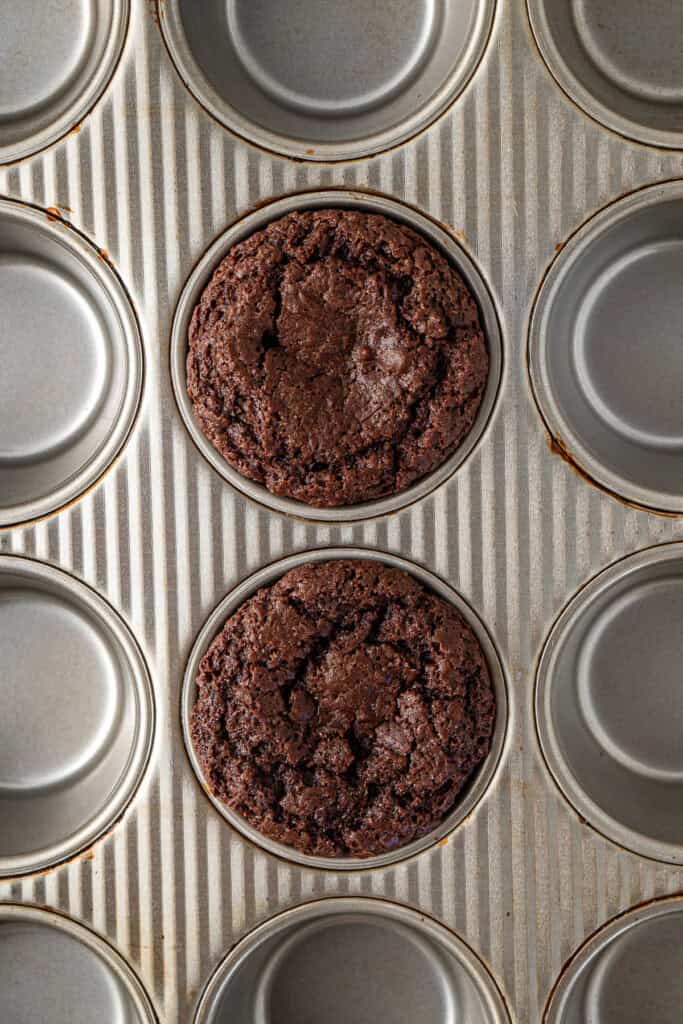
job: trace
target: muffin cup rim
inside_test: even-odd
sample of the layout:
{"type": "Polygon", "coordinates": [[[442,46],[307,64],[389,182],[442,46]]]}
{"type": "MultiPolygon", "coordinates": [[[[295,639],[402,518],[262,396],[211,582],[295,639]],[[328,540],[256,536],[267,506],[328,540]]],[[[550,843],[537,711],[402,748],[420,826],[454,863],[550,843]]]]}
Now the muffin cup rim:
{"type": "Polygon", "coordinates": [[[186,40],[177,1],[153,0],[164,45],[173,68],[183,86],[212,120],[236,139],[268,155],[307,165],[334,165],[358,163],[399,149],[420,137],[443,118],[461,98],[472,82],[487,54],[495,31],[501,5],[498,0],[478,0],[479,8],[477,23],[460,66],[455,66],[432,98],[405,121],[408,125],[401,130],[394,127],[342,143],[310,141],[283,134],[262,126],[221,97],[197,62],[186,40]]]}
{"type": "Polygon", "coordinates": [[[0,900],[0,928],[4,919],[32,923],[50,928],[67,935],[81,944],[96,956],[124,986],[135,1005],[135,1009],[142,1015],[138,1024],[159,1024],[159,1019],[151,999],[138,973],[130,962],[106,936],[97,931],[89,924],[77,919],[58,908],[33,904],[12,900],[0,900]]]}
{"type": "Polygon", "coordinates": [[[595,956],[608,948],[611,942],[632,928],[644,922],[654,920],[672,913],[683,912],[683,894],[674,892],[650,899],[626,908],[600,925],[583,940],[564,964],[560,973],[556,978],[546,1002],[542,1018],[542,1024],[562,1024],[566,1000],[572,984],[595,956]]]}
{"type": "Polygon", "coordinates": [[[553,37],[548,24],[545,9],[546,0],[526,0],[526,11],[534,45],[554,84],[571,104],[603,130],[624,141],[631,142],[650,149],[673,155],[677,150],[683,150],[683,131],[668,130],[655,128],[634,120],[616,110],[597,97],[582,82],[565,59],[553,37]]]}
{"type": "Polygon", "coordinates": [[[590,213],[566,239],[545,268],[532,300],[528,321],[526,355],[528,380],[534,406],[548,434],[551,446],[573,468],[592,485],[628,507],[666,517],[677,518],[683,515],[683,489],[678,497],[625,479],[592,455],[562,414],[545,372],[546,334],[554,300],[565,276],[592,245],[597,244],[609,230],[626,221],[632,215],[660,204],[676,200],[683,202],[683,177],[667,179],[630,190],[590,213]]]}
{"type": "Polygon", "coordinates": [[[35,203],[0,193],[0,222],[4,215],[48,236],[91,275],[94,286],[116,314],[121,352],[125,353],[128,367],[117,420],[112,426],[109,436],[86,461],[57,487],[40,496],[5,505],[0,504],[0,532],[37,523],[72,507],[93,491],[118,464],[134,434],[140,419],[147,379],[147,361],[140,317],[131,293],[119,272],[96,242],[72,222],[35,203]]]}
{"type": "Polygon", "coordinates": [[[478,982],[491,1014],[491,1024],[511,1024],[510,1012],[504,993],[491,967],[459,933],[433,915],[407,903],[381,896],[363,895],[330,895],[307,900],[284,909],[251,928],[232,945],[216,965],[200,991],[194,1011],[193,1024],[208,1024],[212,1007],[223,986],[231,975],[260,944],[278,933],[285,933],[289,924],[305,926],[330,916],[340,916],[363,912],[396,921],[407,928],[416,927],[433,940],[446,952],[456,957],[478,982]]]}
{"type": "Polygon", "coordinates": [[[108,599],[88,583],[61,567],[23,554],[1,553],[0,558],[0,581],[5,572],[13,572],[62,592],[70,601],[85,608],[120,646],[134,681],[133,694],[137,710],[136,726],[127,761],[114,789],[95,815],[90,818],[68,838],[26,855],[0,857],[0,881],[35,875],[74,861],[115,828],[133,803],[145,779],[152,757],[156,737],[157,711],[153,682],[147,658],[131,626],[108,599]]]}
{"type": "Polygon", "coordinates": [[[534,672],[533,699],[534,730],[543,764],[563,800],[591,830],[621,850],[650,862],[677,866],[683,865],[683,845],[656,839],[620,822],[596,803],[575,779],[569,765],[561,752],[561,747],[551,720],[549,701],[552,683],[551,677],[560,646],[572,627],[573,620],[596,598],[624,579],[652,566],[670,561],[683,560],[683,540],[675,540],[645,547],[629,553],[606,565],[571,593],[546,632],[534,672]]]}

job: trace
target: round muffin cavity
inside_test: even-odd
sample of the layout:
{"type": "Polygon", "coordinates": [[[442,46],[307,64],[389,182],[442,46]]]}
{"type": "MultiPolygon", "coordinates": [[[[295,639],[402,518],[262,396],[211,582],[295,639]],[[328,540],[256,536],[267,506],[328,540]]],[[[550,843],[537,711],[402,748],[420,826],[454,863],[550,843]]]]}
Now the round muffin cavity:
{"type": "Polygon", "coordinates": [[[234,246],[219,265],[195,309],[189,332],[187,391],[204,434],[234,469],[274,493],[320,507],[345,506],[395,494],[436,469],[454,452],[473,425],[485,388],[488,372],[488,353],[476,303],[466,284],[444,256],[416,232],[381,215],[343,208],[292,212],[234,246]]]}
{"type": "Polygon", "coordinates": [[[190,733],[204,777],[213,793],[261,833],[309,855],[361,857],[390,852],[434,830],[451,810],[468,779],[489,751],[495,716],[495,700],[484,655],[474,633],[456,609],[405,572],[376,562],[351,559],[299,566],[243,603],[212,642],[201,662],[190,733]]]}

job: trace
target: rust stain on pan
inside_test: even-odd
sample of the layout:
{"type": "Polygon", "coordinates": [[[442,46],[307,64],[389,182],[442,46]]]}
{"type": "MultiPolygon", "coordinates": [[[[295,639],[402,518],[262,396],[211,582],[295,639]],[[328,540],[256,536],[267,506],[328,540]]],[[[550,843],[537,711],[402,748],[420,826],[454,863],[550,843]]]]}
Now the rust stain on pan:
{"type": "Polygon", "coordinates": [[[559,456],[574,473],[582,480],[606,495],[614,499],[624,506],[639,512],[646,512],[667,519],[681,519],[680,513],[666,511],[643,505],[631,501],[596,480],[583,469],[561,438],[548,433],[547,438],[548,447],[553,454],[559,456]]]}
{"type": "Polygon", "coordinates": [[[445,231],[464,244],[467,244],[467,237],[464,231],[458,229],[444,221],[445,222],[439,222],[445,231]]]}
{"type": "MultiPolygon", "coordinates": [[[[48,877],[60,871],[77,862],[93,861],[98,853],[99,848],[107,842],[123,819],[128,808],[126,808],[121,814],[110,826],[87,847],[78,851],[59,861],[46,867],[33,871],[29,874],[23,873],[6,877],[1,881],[6,882],[18,881],[24,878],[48,877]]],[[[54,909],[49,907],[46,909],[54,909]]]]}
{"type": "Polygon", "coordinates": [[[107,249],[101,247],[97,247],[97,250],[99,258],[113,269],[115,269],[115,265],[107,249]]]}

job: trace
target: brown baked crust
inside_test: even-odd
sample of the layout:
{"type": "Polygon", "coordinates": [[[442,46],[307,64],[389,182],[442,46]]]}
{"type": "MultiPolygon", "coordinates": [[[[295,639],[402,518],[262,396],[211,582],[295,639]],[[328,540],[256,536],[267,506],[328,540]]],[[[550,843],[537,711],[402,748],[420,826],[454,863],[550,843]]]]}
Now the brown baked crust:
{"type": "Polygon", "coordinates": [[[306,854],[362,857],[391,851],[433,830],[450,811],[470,776],[489,751],[495,716],[495,701],[483,652],[472,630],[452,605],[429,591],[409,574],[377,562],[348,559],[300,566],[249,598],[228,620],[203,657],[197,680],[198,690],[191,720],[191,738],[204,776],[212,792],[259,831],[306,854]]]}
{"type": "Polygon", "coordinates": [[[433,246],[412,230],[381,215],[348,209],[291,212],[233,247],[217,269],[194,311],[189,333],[187,389],[203,433],[234,468],[279,496],[288,496],[318,507],[344,506],[397,493],[437,468],[452,454],[472,427],[483,396],[488,372],[488,355],[475,301],[459,274],[433,246]]]}

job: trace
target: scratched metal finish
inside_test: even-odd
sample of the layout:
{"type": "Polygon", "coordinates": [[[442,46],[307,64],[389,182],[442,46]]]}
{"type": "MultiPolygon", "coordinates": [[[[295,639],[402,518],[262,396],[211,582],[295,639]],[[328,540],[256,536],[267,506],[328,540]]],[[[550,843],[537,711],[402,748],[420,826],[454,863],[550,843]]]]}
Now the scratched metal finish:
{"type": "Polygon", "coordinates": [[[163,44],[152,4],[133,0],[129,38],[113,81],[94,111],[69,138],[32,158],[0,170],[0,193],[58,209],[108,253],[133,297],[145,339],[146,375],[141,415],[118,465],[80,502],[46,521],[0,534],[0,551],[27,554],[70,570],[104,594],[126,619],[147,655],[157,700],[158,722],[152,762],[135,801],[109,835],[72,862],[44,874],[0,883],[0,899],[54,906],[104,934],[137,970],[164,1024],[190,1021],[197,992],[234,940],[277,911],[321,895],[365,893],[418,906],[456,930],[490,966],[517,1022],[537,1024],[561,965],[589,933],[619,911],[651,897],[683,889],[683,870],[625,853],[581,823],[557,790],[540,758],[533,720],[533,681],[540,649],[554,617],[580,584],[619,556],[651,544],[683,538],[683,522],[630,509],[583,480],[550,448],[530,393],[526,362],[527,324],[533,296],[558,245],[597,208],[639,185],[683,175],[683,154],[633,145],[587,119],[559,90],[538,55],[521,0],[499,0],[492,39],[472,83],[448,113],[422,136],[378,158],[334,166],[303,165],[260,152],[235,139],[206,115],[181,85],[163,44]],[[406,200],[453,228],[489,282],[500,313],[506,353],[502,389],[489,429],[467,463],[431,497],[397,515],[354,526],[314,526],[266,512],[243,499],[207,466],[188,437],[171,395],[169,337],[174,306],[194,262],[231,220],[262,200],[317,186],[367,187],[406,200]],[[377,547],[411,558],[444,577],[473,605],[490,629],[509,675],[511,715],[507,746],[495,780],[477,809],[446,844],[392,868],[350,875],[308,871],[282,863],[249,846],[225,825],[198,787],[183,749],[179,710],[182,673],[194,637],[215,604],[250,572],[283,555],[311,547],[342,544],[377,547]]]}

